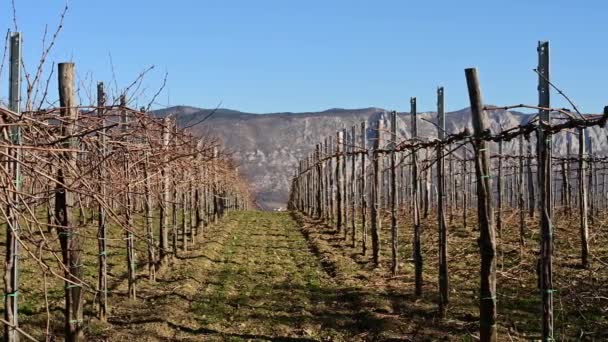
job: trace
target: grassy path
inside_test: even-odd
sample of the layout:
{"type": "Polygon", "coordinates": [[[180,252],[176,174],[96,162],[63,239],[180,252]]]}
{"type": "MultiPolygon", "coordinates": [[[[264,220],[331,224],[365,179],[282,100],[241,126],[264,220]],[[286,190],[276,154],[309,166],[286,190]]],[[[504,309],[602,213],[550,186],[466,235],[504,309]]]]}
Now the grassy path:
{"type": "Polygon", "coordinates": [[[365,339],[362,334],[356,308],[310,250],[306,240],[289,213],[248,212],[231,214],[222,224],[208,229],[194,251],[182,254],[171,269],[159,274],[156,284],[143,280],[138,286],[138,300],[132,302],[127,299],[114,307],[108,325],[93,325],[90,335],[113,340],[148,340],[239,341],[243,340],[282,341],[349,341],[365,339]]]}

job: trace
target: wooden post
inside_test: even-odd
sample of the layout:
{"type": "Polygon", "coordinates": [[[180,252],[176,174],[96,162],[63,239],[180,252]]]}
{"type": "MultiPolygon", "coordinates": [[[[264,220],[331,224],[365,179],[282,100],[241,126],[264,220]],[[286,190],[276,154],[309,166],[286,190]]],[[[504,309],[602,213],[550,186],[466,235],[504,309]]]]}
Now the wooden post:
{"type": "Polygon", "coordinates": [[[463,228],[466,229],[467,225],[468,203],[467,176],[468,178],[467,161],[467,154],[466,150],[467,149],[463,150],[462,170],[462,194],[463,198],[462,202],[463,212],[462,211],[463,219],[463,228]]]}
{"type": "Polygon", "coordinates": [[[347,159],[348,143],[348,134],[346,129],[342,129],[342,157],[341,166],[342,188],[342,193],[343,201],[342,205],[343,213],[343,219],[344,239],[346,240],[348,232],[348,202],[349,204],[348,187],[347,185],[348,181],[346,168],[348,157],[347,159]]]}
{"type": "Polygon", "coordinates": [[[356,224],[355,222],[356,218],[356,151],[355,147],[356,143],[356,127],[352,126],[351,130],[350,149],[350,158],[351,162],[350,175],[350,193],[351,215],[350,213],[351,223],[352,247],[355,248],[357,239],[356,224]]]}
{"type": "MultiPolygon", "coordinates": [[[[541,241],[540,256],[540,284],[543,316],[542,323],[542,335],[544,341],[553,340],[553,285],[552,270],[553,248],[552,211],[551,205],[552,201],[551,145],[552,139],[550,134],[544,131],[545,126],[550,125],[550,111],[542,108],[539,113],[539,128],[537,132],[537,145],[538,171],[540,206],[540,237],[541,241]]],[[[538,67],[539,77],[539,107],[548,109],[550,105],[549,86],[549,42],[539,42],[538,49],[539,63],[538,67]]]]}
{"type": "MultiPolygon", "coordinates": [[[[6,238],[6,250],[4,282],[4,320],[10,324],[4,324],[4,340],[8,342],[18,342],[20,338],[17,328],[19,330],[18,309],[19,277],[19,238],[20,228],[17,213],[20,207],[19,193],[22,185],[20,160],[22,151],[18,148],[14,149],[7,148],[6,152],[13,160],[7,160],[6,167],[9,171],[14,185],[5,213],[7,221],[6,238]]],[[[20,109],[21,97],[21,35],[18,31],[10,34],[9,105],[9,109],[17,114],[21,113],[20,109]]],[[[21,130],[20,125],[10,129],[11,140],[9,144],[21,146],[21,130]]],[[[3,129],[3,134],[6,140],[9,134],[8,129],[3,129]]]]}
{"type": "Polygon", "coordinates": [[[588,268],[589,266],[588,256],[589,252],[588,237],[588,214],[587,191],[587,187],[585,171],[585,134],[586,130],[582,128],[578,128],[579,156],[578,175],[579,197],[579,210],[581,246],[581,263],[584,268],[588,268]]]}
{"type": "MultiPolygon", "coordinates": [[[[518,183],[518,198],[519,224],[519,237],[520,247],[523,247],[525,245],[525,225],[524,202],[524,189],[523,185],[524,171],[524,144],[523,135],[520,135],[518,139],[519,146],[518,167],[518,171],[519,175],[517,179],[518,183]]],[[[519,251],[523,254],[523,248],[519,251]]]]}
{"type": "Polygon", "coordinates": [[[567,169],[567,165],[568,161],[564,159],[564,160],[561,161],[561,182],[562,180],[561,189],[561,204],[564,209],[565,213],[570,214],[568,211],[570,206],[568,195],[569,179],[569,175],[567,169]]]}
{"type": "Polygon", "coordinates": [[[503,153],[503,142],[502,140],[498,142],[498,166],[497,189],[497,203],[496,220],[496,224],[498,235],[501,236],[502,234],[502,215],[503,197],[502,199],[503,191],[503,183],[502,179],[503,175],[503,163],[502,159],[503,153]]]}
{"type": "MultiPolygon", "coordinates": [[[[107,271],[107,224],[105,204],[100,202],[98,208],[98,254],[99,271],[98,275],[99,305],[99,319],[104,322],[107,320],[108,304],[107,298],[108,296],[107,271]]],[[[106,202],[107,196],[106,177],[107,179],[106,169],[107,145],[106,130],[104,127],[97,135],[99,139],[100,147],[100,156],[101,160],[98,168],[99,184],[99,195],[102,200],[106,202]]],[[[106,102],[106,95],[104,89],[104,85],[101,81],[97,86],[98,114],[101,119],[102,128],[106,125],[104,109],[106,102]]]]}
{"type": "Polygon", "coordinates": [[[366,256],[367,248],[367,187],[366,166],[367,146],[366,148],[367,136],[366,123],[365,121],[361,123],[361,146],[362,150],[360,163],[361,183],[361,208],[362,242],[362,254],[366,256]]]}
{"type": "Polygon", "coordinates": [[[124,209],[126,229],[127,266],[128,290],[129,298],[135,299],[136,295],[135,290],[135,263],[134,236],[133,231],[134,227],[133,222],[133,203],[131,185],[131,173],[130,168],[128,139],[126,135],[128,133],[127,129],[129,122],[128,115],[126,109],[125,110],[127,103],[125,95],[121,95],[120,100],[121,112],[122,130],[126,144],[123,165],[126,188],[126,192],[124,195],[124,209]]]}
{"type": "MultiPolygon", "coordinates": [[[[439,245],[439,268],[438,272],[439,276],[438,282],[439,290],[439,312],[441,317],[446,317],[447,305],[449,301],[449,290],[448,263],[447,259],[448,253],[447,228],[445,214],[446,202],[445,204],[446,194],[444,172],[444,156],[443,143],[437,145],[437,190],[438,194],[437,199],[437,210],[439,245]]],[[[442,142],[445,138],[445,122],[444,89],[442,86],[437,89],[438,123],[437,127],[439,141],[442,142]]]]}
{"type": "Polygon", "coordinates": [[[371,225],[372,245],[373,261],[376,266],[379,266],[380,260],[380,225],[379,202],[379,186],[380,180],[379,159],[379,155],[378,151],[380,146],[380,142],[382,126],[382,121],[378,120],[376,124],[376,129],[373,149],[372,164],[373,171],[371,195],[371,214],[370,212],[371,225]]]}
{"type": "Polygon", "coordinates": [[[160,263],[161,265],[166,263],[169,252],[169,216],[168,211],[169,201],[169,173],[168,156],[167,156],[170,137],[170,119],[167,117],[163,119],[162,128],[163,164],[161,168],[161,200],[159,203],[159,233],[160,255],[160,263]]]}
{"type": "Polygon", "coordinates": [[[494,218],[492,204],[492,190],[490,174],[490,154],[485,141],[480,138],[489,132],[489,127],[487,114],[484,110],[482,96],[476,68],[465,69],[471,107],[473,128],[476,138],[473,142],[475,157],[475,165],[477,185],[478,213],[478,221],[480,236],[478,243],[480,248],[481,258],[480,312],[480,341],[497,341],[496,316],[496,246],[494,226],[494,218]]]}
{"type": "MultiPolygon", "coordinates": [[[[172,246],[173,258],[177,257],[178,249],[177,245],[178,235],[178,219],[177,215],[178,211],[178,192],[177,175],[178,169],[177,171],[175,167],[171,167],[171,210],[172,246]]],[[[177,120],[174,121],[170,129],[171,131],[171,143],[174,149],[178,148],[177,147],[177,120]]],[[[217,219],[217,196],[214,192],[214,223],[217,219]]],[[[217,170],[214,170],[214,177],[216,177],[217,170]]],[[[215,155],[213,160],[215,163],[215,155]]]]}
{"type": "Polygon", "coordinates": [[[204,227],[204,196],[203,183],[206,179],[203,174],[202,167],[201,153],[202,145],[202,140],[199,140],[197,144],[196,153],[196,184],[194,196],[195,196],[194,200],[196,225],[196,236],[200,235],[204,227]]]}
{"type": "Polygon", "coordinates": [[[321,152],[321,148],[320,144],[316,144],[315,160],[315,164],[316,176],[315,174],[316,182],[315,186],[316,196],[316,210],[315,214],[316,218],[321,219],[323,215],[322,194],[322,173],[321,152]]]}
{"type": "Polygon", "coordinates": [[[528,213],[530,218],[534,218],[535,214],[536,205],[534,180],[532,168],[532,144],[528,138],[527,151],[527,177],[528,199],[528,213]]]}
{"type": "Polygon", "coordinates": [[[64,121],[61,128],[63,137],[68,137],[63,144],[65,148],[70,150],[63,153],[62,158],[65,165],[58,168],[57,183],[55,198],[55,217],[59,227],[58,231],[62,252],[63,261],[65,266],[65,296],[66,300],[65,313],[65,327],[66,341],[80,341],[84,339],[83,328],[83,303],[81,278],[83,274],[82,245],[82,237],[77,231],[76,220],[74,216],[75,204],[75,198],[73,193],[67,186],[74,187],[76,167],[78,142],[76,138],[72,137],[75,132],[78,115],[75,92],[75,67],[73,63],[59,63],[58,68],[59,96],[62,117],[64,121]]]}
{"type": "Polygon", "coordinates": [[[152,204],[150,173],[149,172],[149,152],[146,150],[143,168],[144,182],[144,210],[146,230],[147,239],[148,261],[148,266],[149,280],[155,281],[156,277],[156,258],[155,243],[152,219],[153,219],[152,204]]]}
{"type": "Polygon", "coordinates": [[[180,224],[182,241],[182,251],[186,252],[188,249],[187,224],[187,210],[186,212],[187,206],[187,200],[186,179],[187,175],[185,170],[181,170],[181,183],[180,181],[181,194],[177,196],[181,197],[180,198],[180,204],[179,204],[181,216],[180,224]]]}
{"type": "Polygon", "coordinates": [[[571,160],[570,162],[571,154],[571,149],[572,135],[567,130],[567,144],[566,146],[567,150],[566,154],[567,160],[565,164],[566,166],[566,171],[567,179],[566,177],[567,184],[566,189],[567,213],[570,214],[572,213],[572,207],[573,203],[572,194],[572,185],[570,181],[571,169],[571,160]]]}
{"type": "Polygon", "coordinates": [[[397,124],[396,119],[396,111],[392,111],[390,118],[391,131],[390,144],[390,173],[389,177],[390,185],[389,189],[390,193],[391,227],[391,240],[392,262],[392,267],[391,267],[393,275],[396,275],[398,271],[398,237],[397,214],[397,205],[396,201],[397,193],[395,168],[396,170],[396,155],[395,151],[396,147],[396,128],[397,124]]]}
{"type": "Polygon", "coordinates": [[[425,167],[429,160],[430,160],[429,151],[428,149],[425,149],[425,162],[422,166],[424,167],[422,173],[421,181],[423,185],[422,187],[423,203],[423,219],[427,219],[429,214],[431,203],[431,167],[425,167]]]}
{"type": "MultiPolygon", "coordinates": [[[[419,192],[418,163],[418,153],[416,148],[412,148],[411,154],[412,166],[411,164],[412,184],[412,197],[413,209],[412,213],[413,225],[413,258],[415,266],[415,296],[422,296],[422,288],[423,260],[421,244],[421,228],[419,202],[419,192]]],[[[417,117],[416,98],[412,97],[410,100],[411,109],[410,113],[411,117],[411,138],[415,141],[418,135],[417,122],[417,117]]]]}
{"type": "Polygon", "coordinates": [[[335,215],[335,210],[334,212],[335,204],[335,198],[334,183],[335,183],[333,175],[334,175],[333,163],[333,159],[335,159],[331,156],[335,153],[333,147],[333,136],[329,136],[329,146],[328,144],[329,153],[327,173],[328,179],[328,187],[329,195],[328,193],[329,201],[329,219],[330,223],[333,223],[335,215]]]}
{"type": "Polygon", "coordinates": [[[587,135],[588,137],[588,164],[589,175],[588,178],[588,187],[589,191],[587,192],[589,209],[587,212],[590,221],[593,226],[594,222],[595,206],[594,203],[595,194],[594,187],[594,180],[595,176],[594,172],[595,172],[593,156],[594,155],[593,144],[591,139],[591,135],[587,135]]]}
{"type": "Polygon", "coordinates": [[[342,172],[341,171],[341,151],[343,143],[343,132],[339,131],[337,134],[336,145],[336,165],[335,169],[336,189],[336,231],[338,234],[341,232],[343,221],[342,198],[342,184],[343,180],[341,176],[342,172]]]}
{"type": "MultiPolygon", "coordinates": [[[[448,205],[449,209],[449,223],[452,224],[454,217],[454,208],[456,201],[455,188],[456,190],[456,178],[454,174],[453,163],[453,152],[451,152],[448,157],[448,167],[449,181],[448,185],[449,189],[449,201],[448,205]]],[[[452,151],[452,145],[447,146],[449,151],[452,151]]],[[[445,121],[444,126],[445,128],[445,121]]],[[[444,113],[445,116],[445,110],[444,113]]]]}

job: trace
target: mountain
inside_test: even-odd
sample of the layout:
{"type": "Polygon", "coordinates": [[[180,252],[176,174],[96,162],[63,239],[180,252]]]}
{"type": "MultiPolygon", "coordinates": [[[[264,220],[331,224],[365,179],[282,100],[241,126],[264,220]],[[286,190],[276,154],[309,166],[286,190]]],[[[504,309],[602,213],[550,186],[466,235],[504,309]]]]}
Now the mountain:
{"type": "MultiPolygon", "coordinates": [[[[290,182],[297,166],[298,161],[314,150],[315,144],[322,142],[325,137],[335,136],[338,129],[356,127],[359,135],[361,121],[366,121],[369,135],[371,124],[380,119],[388,126],[388,111],[381,108],[343,109],[337,108],[319,112],[292,113],[288,112],[263,114],[246,113],[238,111],[225,109],[212,110],[185,106],[179,106],[155,111],[154,116],[176,115],[180,127],[189,127],[193,134],[213,135],[221,139],[229,152],[240,166],[241,173],[249,180],[257,201],[262,209],[272,209],[286,206],[290,182]]],[[[528,122],[533,115],[517,112],[496,109],[489,111],[491,130],[496,132],[528,122]]],[[[446,130],[450,133],[461,132],[466,126],[472,131],[469,108],[456,111],[446,113],[446,130]]],[[[432,139],[437,137],[437,128],[428,121],[436,122],[436,113],[432,112],[419,113],[418,128],[420,137],[432,139]]],[[[605,131],[599,127],[593,127],[589,135],[595,151],[608,150],[605,131]]],[[[398,113],[398,134],[401,139],[410,137],[410,115],[406,113],[398,113]]],[[[558,134],[555,138],[554,151],[566,151],[566,141],[565,134],[558,134]]],[[[517,141],[504,143],[505,152],[516,151],[517,141]]],[[[576,139],[573,139],[572,151],[577,151],[576,139]]]]}

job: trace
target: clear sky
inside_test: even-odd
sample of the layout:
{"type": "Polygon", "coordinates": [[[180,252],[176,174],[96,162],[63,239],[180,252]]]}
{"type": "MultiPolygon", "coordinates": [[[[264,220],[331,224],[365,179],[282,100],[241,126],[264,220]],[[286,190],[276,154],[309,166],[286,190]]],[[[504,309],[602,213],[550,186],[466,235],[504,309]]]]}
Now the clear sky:
{"type": "MultiPolygon", "coordinates": [[[[538,40],[550,40],[552,81],[560,87],[586,112],[600,112],[608,102],[608,2],[568,0],[448,1],[266,0],[174,0],[170,1],[140,0],[71,0],[65,24],[49,62],[74,61],[83,84],[99,80],[112,83],[111,54],[119,88],[125,87],[147,66],[156,65],[143,84],[149,90],[137,100],[141,105],[153,95],[162,82],[164,72],[168,72],[168,87],[158,101],[163,104],[213,107],[222,102],[222,107],[252,112],[314,111],[332,108],[378,107],[409,111],[409,97],[417,96],[420,110],[434,110],[437,85],[445,86],[448,110],[455,110],[469,106],[463,68],[474,66],[479,68],[485,102],[500,105],[520,103],[536,104],[536,45],[538,40]]],[[[46,23],[53,30],[65,2],[61,0],[15,0],[19,30],[24,34],[24,53],[30,70],[40,57],[42,37],[46,23]]],[[[13,28],[10,0],[0,0],[0,29],[13,28]]],[[[555,93],[554,106],[567,106],[555,93]]],[[[6,97],[6,86],[0,86],[0,97],[6,97]]]]}

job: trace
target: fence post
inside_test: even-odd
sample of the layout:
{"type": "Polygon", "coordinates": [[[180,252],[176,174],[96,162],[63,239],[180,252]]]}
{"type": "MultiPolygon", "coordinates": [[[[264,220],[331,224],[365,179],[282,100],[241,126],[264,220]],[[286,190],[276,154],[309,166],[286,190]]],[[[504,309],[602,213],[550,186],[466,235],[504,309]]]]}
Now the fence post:
{"type": "Polygon", "coordinates": [[[490,174],[490,154],[487,144],[481,137],[489,132],[488,118],[483,106],[482,96],[476,68],[465,69],[471,107],[473,128],[476,139],[473,142],[475,157],[475,167],[477,184],[478,216],[478,221],[480,236],[478,241],[481,257],[481,265],[480,308],[480,341],[497,341],[496,316],[496,244],[493,218],[492,197],[492,190],[490,174]]]}
{"type": "Polygon", "coordinates": [[[448,266],[447,257],[448,253],[447,249],[447,228],[445,216],[445,211],[446,205],[445,201],[446,197],[445,191],[444,164],[444,158],[443,141],[445,138],[445,119],[444,96],[444,88],[440,86],[437,90],[438,122],[437,126],[439,142],[437,146],[437,193],[438,191],[437,202],[438,233],[439,239],[439,280],[439,312],[441,317],[445,317],[449,300],[449,289],[448,266]]]}

